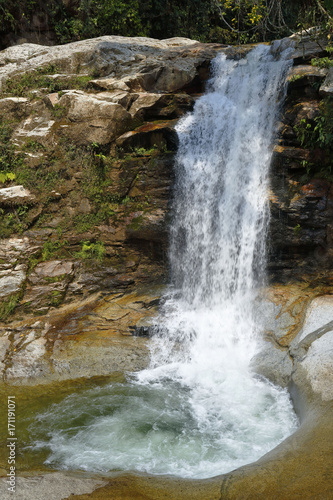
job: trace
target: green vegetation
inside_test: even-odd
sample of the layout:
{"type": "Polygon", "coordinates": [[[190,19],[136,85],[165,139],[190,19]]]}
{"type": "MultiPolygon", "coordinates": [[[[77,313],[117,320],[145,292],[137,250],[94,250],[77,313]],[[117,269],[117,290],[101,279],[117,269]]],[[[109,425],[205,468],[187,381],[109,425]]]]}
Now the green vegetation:
{"type": "Polygon", "coordinates": [[[289,80],[289,82],[294,82],[299,80],[303,78],[303,75],[297,74],[296,75],[292,75],[289,80]]]}
{"type": "Polygon", "coordinates": [[[43,262],[50,259],[53,258],[56,253],[61,249],[68,244],[67,240],[48,240],[43,244],[42,255],[41,257],[43,262]]]}
{"type": "Polygon", "coordinates": [[[333,99],[329,97],[322,100],[320,104],[320,113],[312,122],[302,119],[298,125],[294,127],[298,139],[301,145],[314,151],[321,150],[324,152],[326,159],[312,163],[305,162],[304,165],[308,174],[315,174],[331,181],[333,180],[331,175],[332,167],[331,159],[333,152],[333,99]]]}
{"type": "Polygon", "coordinates": [[[34,89],[45,89],[46,93],[61,91],[68,89],[72,89],[85,90],[89,88],[89,82],[92,78],[92,75],[74,75],[69,77],[65,75],[54,77],[52,77],[52,73],[44,74],[44,68],[40,68],[35,71],[31,71],[20,75],[14,76],[6,81],[3,85],[1,90],[0,97],[15,96],[17,97],[26,96],[34,89]]]}
{"type": "Polygon", "coordinates": [[[102,262],[104,258],[105,254],[105,247],[103,243],[98,241],[94,243],[89,241],[85,241],[82,243],[82,247],[80,251],[75,254],[75,256],[81,259],[86,260],[97,260],[98,262],[102,262]]]}
{"type": "Polygon", "coordinates": [[[322,148],[329,152],[333,151],[333,99],[329,97],[322,100],[320,104],[320,114],[315,118],[313,122],[310,122],[305,119],[301,120],[298,126],[294,126],[299,142],[300,140],[301,145],[311,149],[322,148]]]}
{"type": "Polygon", "coordinates": [[[311,60],[311,65],[317,67],[324,69],[333,66],[333,60],[328,57],[323,57],[321,58],[315,58],[311,60]]]}
{"type": "Polygon", "coordinates": [[[50,305],[54,307],[58,307],[62,302],[64,298],[64,292],[62,291],[55,290],[51,292],[51,295],[49,301],[50,305]]]}
{"type": "Polygon", "coordinates": [[[162,39],[177,36],[183,36],[202,41],[228,43],[241,43],[271,40],[316,25],[323,25],[330,30],[332,21],[333,7],[330,0],[255,0],[185,0],[181,2],[174,0],[79,0],[75,3],[62,0],[29,0],[25,2],[18,2],[14,0],[0,0],[0,37],[3,49],[7,43],[6,36],[13,33],[17,35],[34,29],[34,16],[54,33],[58,44],[105,35],[146,36],[162,39]]]}
{"type": "Polygon", "coordinates": [[[7,298],[1,302],[0,307],[0,321],[5,321],[13,312],[17,306],[20,300],[20,293],[15,293],[17,294],[13,294],[8,298],[7,298]]]}
{"type": "Polygon", "coordinates": [[[22,155],[18,155],[15,151],[13,144],[11,142],[11,137],[13,129],[13,124],[4,118],[0,118],[0,182],[3,183],[15,180],[15,168],[16,168],[23,163],[22,155]]]}

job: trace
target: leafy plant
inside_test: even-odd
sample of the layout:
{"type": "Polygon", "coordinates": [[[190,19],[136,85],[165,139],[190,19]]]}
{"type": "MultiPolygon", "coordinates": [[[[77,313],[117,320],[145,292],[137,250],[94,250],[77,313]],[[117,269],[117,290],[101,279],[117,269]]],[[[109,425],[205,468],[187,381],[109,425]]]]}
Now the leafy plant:
{"type": "Polygon", "coordinates": [[[102,262],[104,258],[105,254],[105,247],[103,243],[104,242],[98,242],[92,243],[89,241],[85,241],[83,242],[82,243],[82,247],[80,251],[76,253],[76,257],[80,258],[84,260],[89,260],[93,259],[99,261],[97,262],[102,262]]]}
{"type": "Polygon", "coordinates": [[[333,60],[328,57],[324,57],[320,58],[315,58],[311,59],[311,65],[316,67],[323,68],[328,68],[333,66],[333,60]]]}

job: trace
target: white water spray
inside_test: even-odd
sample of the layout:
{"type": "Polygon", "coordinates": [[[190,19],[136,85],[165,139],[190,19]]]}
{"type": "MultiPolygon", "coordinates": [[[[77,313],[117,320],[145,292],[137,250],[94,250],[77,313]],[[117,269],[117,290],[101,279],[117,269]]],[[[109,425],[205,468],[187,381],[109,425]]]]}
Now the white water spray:
{"type": "MultiPolygon", "coordinates": [[[[213,76],[207,93],[197,101],[194,112],[181,120],[177,128],[180,142],[177,158],[177,178],[174,201],[174,220],[172,228],[170,257],[173,288],[166,299],[160,319],[160,325],[153,341],[151,368],[140,373],[130,382],[87,394],[93,411],[84,426],[53,429],[48,440],[39,444],[52,450],[48,463],[67,468],[75,467],[89,470],[130,469],[192,477],[207,477],[216,475],[257,459],[289,435],[295,428],[296,422],[287,393],[252,376],[249,365],[256,348],[257,327],[253,317],[253,303],[256,287],[262,283],[264,274],[268,178],[274,127],[286,75],[290,65],[284,52],[277,61],[269,47],[259,46],[241,61],[227,60],[226,55],[219,55],[213,63],[213,76]]],[[[40,418],[40,427],[61,415],[71,422],[75,417],[82,401],[75,394],[40,418]]]]}

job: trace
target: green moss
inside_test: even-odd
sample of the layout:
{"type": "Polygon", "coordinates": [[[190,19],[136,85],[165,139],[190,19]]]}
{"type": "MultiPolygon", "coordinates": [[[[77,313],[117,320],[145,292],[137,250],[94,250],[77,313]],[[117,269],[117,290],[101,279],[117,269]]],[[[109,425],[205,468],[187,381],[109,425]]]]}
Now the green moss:
{"type": "Polygon", "coordinates": [[[54,78],[50,75],[57,73],[59,71],[51,71],[47,73],[45,72],[51,67],[43,67],[23,74],[14,76],[6,81],[3,85],[0,97],[13,96],[28,96],[32,89],[46,89],[47,92],[57,92],[69,89],[75,89],[84,90],[89,88],[89,82],[91,79],[91,75],[76,75],[68,77],[66,76],[54,78]]]}
{"type": "Polygon", "coordinates": [[[137,230],[141,227],[143,221],[143,217],[141,214],[140,216],[133,218],[129,226],[128,226],[130,229],[137,230]]]}
{"type": "Polygon", "coordinates": [[[55,290],[56,291],[52,291],[49,301],[50,305],[54,307],[58,307],[62,302],[64,298],[64,292],[62,292],[55,290]]]}
{"type": "Polygon", "coordinates": [[[17,294],[12,294],[9,298],[5,299],[0,305],[0,321],[5,321],[14,311],[18,304],[20,300],[20,293],[15,293],[17,294]]]}
{"type": "Polygon", "coordinates": [[[56,240],[48,239],[44,244],[42,250],[41,260],[46,261],[51,259],[62,249],[68,245],[68,241],[66,240],[56,240]]]}

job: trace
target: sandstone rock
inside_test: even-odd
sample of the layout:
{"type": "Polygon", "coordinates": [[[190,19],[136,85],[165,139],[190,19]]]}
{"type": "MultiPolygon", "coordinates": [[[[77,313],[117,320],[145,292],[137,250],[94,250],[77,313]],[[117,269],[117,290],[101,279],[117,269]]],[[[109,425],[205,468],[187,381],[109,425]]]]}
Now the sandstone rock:
{"type": "Polygon", "coordinates": [[[74,266],[73,262],[67,261],[53,260],[55,261],[51,261],[43,262],[37,265],[32,272],[29,277],[29,281],[34,284],[39,283],[42,281],[49,279],[60,278],[66,275],[69,275],[73,273],[74,266]]]}
{"type": "MultiPolygon", "coordinates": [[[[204,62],[213,58],[218,50],[222,49],[223,45],[213,44],[203,44],[184,38],[176,38],[165,40],[156,40],[148,38],[129,38],[117,36],[105,36],[97,38],[53,47],[24,44],[6,49],[0,54],[0,82],[19,72],[31,71],[51,63],[56,65],[66,73],[76,73],[79,68],[79,73],[97,73],[102,77],[122,79],[127,78],[133,89],[139,87],[151,91],[173,91],[191,83],[198,74],[198,69],[204,62]]],[[[121,90],[128,89],[123,86],[121,90]]]]}
{"type": "Polygon", "coordinates": [[[170,120],[166,122],[148,123],[122,135],[116,140],[116,146],[125,150],[133,150],[140,147],[148,150],[155,146],[161,149],[165,148],[170,151],[174,151],[177,149],[178,141],[177,135],[173,127],[176,124],[170,120]]]}
{"type": "Polygon", "coordinates": [[[327,69],[313,66],[309,65],[299,65],[293,67],[290,71],[287,80],[289,84],[292,88],[296,88],[322,81],[326,77],[327,73],[327,69]]]}
{"type": "Polygon", "coordinates": [[[15,130],[13,136],[13,140],[17,143],[24,143],[27,139],[34,140],[38,141],[42,143],[46,143],[52,137],[53,133],[53,127],[55,123],[56,123],[54,119],[51,119],[42,115],[31,115],[24,121],[20,127],[15,130]]]}
{"type": "Polygon", "coordinates": [[[12,271],[4,271],[0,272],[0,297],[5,297],[12,294],[20,291],[23,284],[26,278],[26,273],[22,270],[14,270],[12,271]]]}
{"type": "Polygon", "coordinates": [[[5,188],[0,188],[0,205],[17,205],[32,204],[36,202],[36,197],[21,185],[5,188]]]}
{"type": "Polygon", "coordinates": [[[5,379],[9,383],[15,379],[29,383],[30,379],[38,379],[40,376],[50,372],[47,362],[44,358],[44,356],[46,349],[45,345],[47,341],[46,339],[41,337],[29,343],[24,350],[15,352],[12,357],[12,365],[6,370],[5,379]]]}
{"type": "Polygon", "coordinates": [[[79,144],[90,144],[95,141],[100,144],[104,144],[108,143],[116,137],[122,134],[125,130],[129,128],[131,121],[131,116],[122,105],[112,101],[112,97],[108,95],[100,95],[96,96],[78,91],[69,91],[64,94],[59,101],[59,105],[67,109],[67,115],[70,125],[65,131],[66,135],[79,144]]]}
{"type": "Polygon", "coordinates": [[[333,69],[331,66],[328,71],[327,76],[320,88],[319,91],[320,96],[324,97],[328,97],[333,95],[333,69]]]}
{"type": "Polygon", "coordinates": [[[0,99],[0,115],[4,116],[8,119],[21,119],[28,116],[31,107],[28,99],[23,97],[9,97],[0,99]]]}
{"type": "Polygon", "coordinates": [[[314,393],[319,394],[323,401],[329,401],[333,400],[333,324],[330,331],[318,339],[312,342],[310,347],[307,352],[305,359],[300,362],[301,367],[305,370],[307,378],[310,383],[314,393]]]}
{"type": "MultiPolygon", "coordinates": [[[[94,478],[79,477],[75,477],[71,474],[60,472],[53,472],[45,474],[41,474],[35,477],[16,477],[16,490],[15,495],[18,500],[36,500],[43,497],[52,500],[61,500],[74,494],[78,495],[89,494],[96,489],[104,486],[106,481],[94,478]]],[[[0,478],[0,492],[2,500],[10,500],[12,492],[8,490],[8,484],[6,478],[0,478]]]]}
{"type": "MultiPolygon", "coordinates": [[[[37,322],[31,320],[16,324],[12,332],[17,332],[14,337],[13,344],[15,351],[4,340],[3,351],[9,353],[9,361],[5,376],[7,383],[15,385],[23,383],[29,385],[44,384],[56,381],[104,375],[125,370],[135,371],[145,368],[148,362],[147,340],[132,338],[131,333],[136,323],[155,314],[161,290],[149,290],[149,293],[115,294],[106,296],[102,299],[95,295],[86,300],[51,311],[37,322]]],[[[44,285],[34,288],[40,291],[44,285]]],[[[56,287],[62,283],[55,283],[56,287]]]]}
{"type": "Polygon", "coordinates": [[[0,257],[1,261],[8,263],[13,264],[18,260],[22,259],[26,260],[27,255],[32,255],[40,248],[34,241],[30,241],[26,236],[22,238],[10,238],[6,240],[0,240],[0,257]]]}
{"type": "Polygon", "coordinates": [[[5,368],[5,366],[4,362],[7,351],[9,348],[11,344],[11,343],[7,335],[6,334],[2,336],[0,336],[0,374],[1,376],[5,368]]]}
{"type": "Polygon", "coordinates": [[[54,108],[55,105],[59,103],[59,96],[58,92],[53,93],[49,94],[44,98],[44,102],[48,105],[54,108]]]}
{"type": "Polygon", "coordinates": [[[295,340],[294,345],[298,344],[308,336],[312,332],[313,332],[327,324],[333,321],[333,296],[324,295],[316,298],[312,301],[306,315],[304,325],[301,330],[299,334],[295,340]]]}

